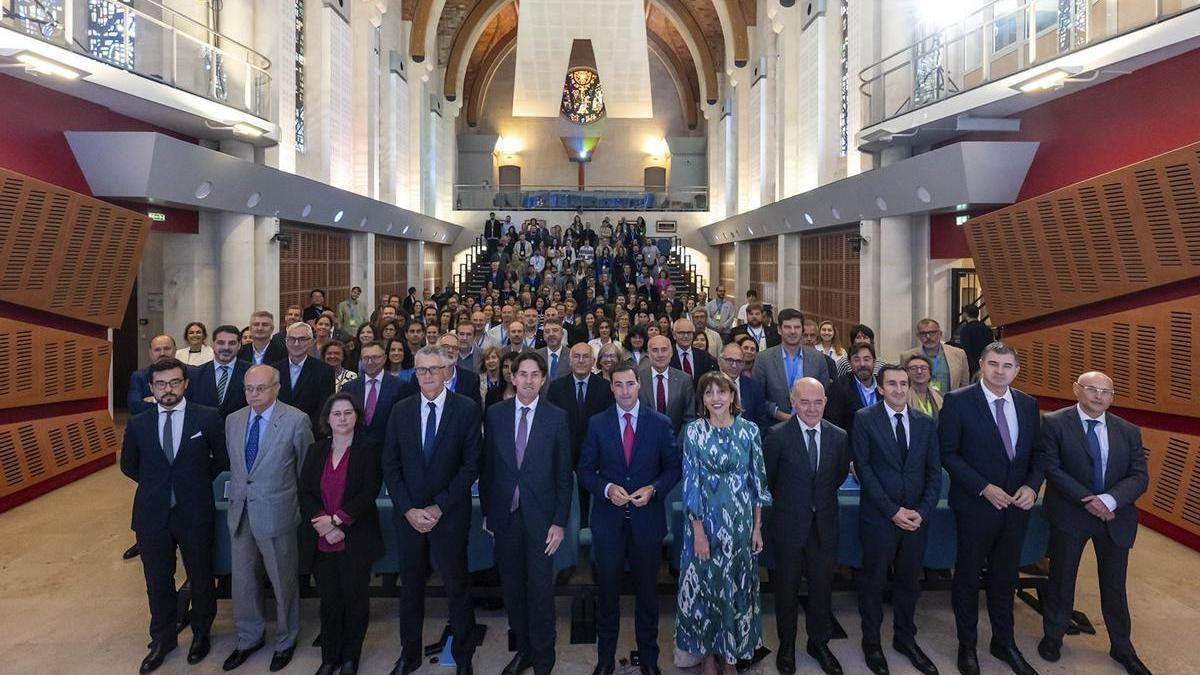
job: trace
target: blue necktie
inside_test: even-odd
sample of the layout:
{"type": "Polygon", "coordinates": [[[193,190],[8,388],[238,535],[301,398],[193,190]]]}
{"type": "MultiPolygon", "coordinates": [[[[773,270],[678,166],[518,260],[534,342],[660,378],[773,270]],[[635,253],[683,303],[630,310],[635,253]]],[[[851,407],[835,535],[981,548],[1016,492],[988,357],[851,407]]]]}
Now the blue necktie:
{"type": "Polygon", "coordinates": [[[246,442],[245,453],[246,469],[249,474],[254,464],[259,448],[259,434],[261,415],[255,415],[254,419],[249,430],[249,436],[246,442]]]}
{"type": "Polygon", "coordinates": [[[557,353],[551,353],[550,372],[550,376],[552,379],[555,375],[557,370],[558,357],[559,358],[557,353]]]}
{"type": "Polygon", "coordinates": [[[433,454],[437,420],[436,417],[436,404],[432,402],[427,403],[429,409],[424,437],[423,448],[426,464],[430,462],[433,454]]]}
{"type": "Polygon", "coordinates": [[[583,381],[577,381],[577,405],[582,409],[585,399],[585,392],[584,388],[585,384],[583,381]]]}
{"type": "Polygon", "coordinates": [[[901,452],[902,463],[906,461],[908,449],[908,444],[906,431],[903,422],[903,413],[895,413],[894,417],[896,421],[895,432],[898,446],[901,452]]]}
{"type": "Polygon", "coordinates": [[[1099,424],[1099,420],[1094,420],[1090,419],[1085,421],[1088,426],[1086,434],[1088,443],[1089,454],[1092,460],[1093,466],[1093,490],[1096,495],[1102,494],[1104,489],[1104,468],[1102,460],[1101,445],[1096,429],[1099,424]]]}

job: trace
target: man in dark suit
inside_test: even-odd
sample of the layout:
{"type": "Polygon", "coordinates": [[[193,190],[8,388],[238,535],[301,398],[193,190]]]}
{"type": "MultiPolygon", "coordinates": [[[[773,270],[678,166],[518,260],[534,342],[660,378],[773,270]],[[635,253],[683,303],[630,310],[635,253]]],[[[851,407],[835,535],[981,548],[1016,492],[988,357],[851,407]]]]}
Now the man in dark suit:
{"type": "Polygon", "coordinates": [[[517,653],[500,674],[517,675],[532,667],[536,675],[550,675],[555,661],[554,555],[562,541],[570,511],[573,482],[567,412],[538,397],[547,366],[536,352],[521,352],[512,363],[516,397],[490,406],[487,411],[485,442],[479,486],[485,528],[494,532],[496,557],[508,618],[518,646],[517,653]]]}
{"type": "MultiPolygon", "coordinates": [[[[545,388],[547,400],[567,412],[570,432],[572,467],[578,464],[589,421],[595,415],[612,406],[614,398],[610,385],[603,377],[592,372],[595,361],[591,347],[585,343],[579,343],[569,349],[570,374],[553,381],[545,388]]],[[[580,504],[581,528],[589,519],[590,505],[587,496],[581,492],[579,496],[580,504]]]]}
{"type": "Polygon", "coordinates": [[[310,305],[303,310],[302,320],[306,322],[314,322],[327,309],[325,305],[325,297],[323,289],[313,289],[310,293],[310,305]]]}
{"type": "Polygon", "coordinates": [[[438,338],[438,343],[451,359],[451,363],[446,367],[446,386],[451,391],[466,397],[474,402],[482,409],[482,404],[480,376],[475,372],[468,369],[459,364],[458,358],[460,342],[458,336],[451,331],[438,338]]]}
{"type": "Polygon", "coordinates": [[[470,487],[478,476],[481,435],[481,407],[472,400],[448,390],[444,373],[455,362],[441,346],[427,346],[418,351],[413,362],[420,395],[407,397],[392,408],[383,453],[384,476],[396,518],[401,555],[401,588],[400,625],[402,652],[392,674],[405,675],[417,669],[423,661],[424,588],[432,560],[440,572],[448,599],[453,654],[458,675],[472,674],[474,612],[470,595],[467,550],[472,508],[470,487]]]}
{"type": "Polygon", "coordinates": [[[1113,381],[1101,372],[1086,372],[1072,385],[1078,404],[1044,415],[1040,451],[1047,483],[1043,511],[1052,528],[1049,547],[1050,575],[1045,595],[1043,616],[1044,636],[1037,650],[1045,660],[1053,662],[1060,659],[1062,640],[1071,619],[1078,568],[1083,549],[1090,539],[1096,552],[1102,612],[1110,641],[1110,655],[1132,675],[1148,675],[1150,671],[1139,659],[1130,638],[1131,624],[1126,593],[1128,558],[1137,533],[1138,515],[1135,503],[1148,487],[1147,462],[1138,427],[1107,411],[1115,394],[1113,381]]]}
{"type": "Polygon", "coordinates": [[[378,341],[362,346],[360,353],[361,376],[345,384],[342,391],[352,396],[359,407],[363,411],[362,432],[377,442],[382,446],[385,441],[391,409],[396,403],[416,393],[416,386],[400,379],[384,370],[386,359],[383,343],[378,341]]]}
{"type": "Polygon", "coordinates": [[[133,506],[131,527],[135,531],[142,560],[150,609],[150,650],[140,666],[141,674],[157,670],[177,644],[176,629],[177,592],[175,584],[176,548],[181,554],[192,594],[191,624],[194,637],[186,660],[193,665],[204,659],[210,648],[209,632],[217,608],[212,572],[213,523],[215,515],[211,480],[228,465],[222,422],[216,410],[196,403],[189,404],[184,397],[188,384],[187,366],[170,356],[149,366],[154,406],[128,420],[120,460],[121,471],[137,483],[133,506]]]}
{"type": "Polygon", "coordinates": [[[847,353],[847,357],[851,364],[851,373],[837,377],[830,386],[828,393],[828,404],[825,411],[825,419],[846,430],[853,440],[854,417],[858,410],[875,404],[878,399],[877,385],[874,373],[876,357],[874,347],[869,343],[860,343],[850,347],[847,353]]]}
{"type": "Polygon", "coordinates": [[[696,418],[695,381],[679,369],[670,366],[671,357],[674,350],[668,338],[662,335],[656,335],[650,339],[647,349],[649,366],[640,369],[641,399],[642,403],[662,414],[667,415],[672,421],[673,432],[678,435],[683,426],[696,418]]]}
{"type": "Polygon", "coordinates": [[[557,319],[557,312],[548,307],[545,316],[546,320],[543,330],[544,346],[536,351],[546,360],[548,367],[548,376],[543,387],[543,393],[547,393],[551,383],[573,371],[570,362],[569,350],[564,341],[564,329],[561,321],[557,319]]]}
{"type": "Polygon", "coordinates": [[[883,609],[883,593],[890,566],[893,570],[894,649],[908,658],[916,670],[927,675],[936,675],[938,669],[916,643],[915,613],[929,528],[925,526],[937,504],[940,492],[941,472],[936,424],[932,418],[908,407],[909,380],[907,371],[899,366],[883,365],[877,379],[884,400],[858,411],[854,417],[855,432],[852,438],[855,471],[860,483],[860,531],[863,554],[863,577],[858,600],[863,632],[862,646],[867,667],[877,675],[889,673],[880,638],[883,609]]]}
{"type": "Polygon", "coordinates": [[[598,664],[592,675],[613,675],[619,626],[621,578],[628,562],[636,597],[635,624],[642,675],[662,675],[658,667],[658,605],[656,580],[666,529],[665,497],[680,479],[681,461],[669,418],[639,404],[640,387],[635,366],[627,360],[611,371],[611,390],[616,403],[590,419],[587,434],[577,471],[579,485],[592,496],[591,530],[593,538],[592,549],[599,592],[596,606],[598,664]]]}
{"type": "Polygon", "coordinates": [[[795,381],[801,377],[813,377],[827,387],[831,381],[831,375],[822,354],[814,348],[804,345],[802,336],[804,316],[800,311],[790,308],[779,311],[780,344],[760,352],[756,358],[753,370],[753,377],[763,383],[766,390],[768,414],[778,421],[791,420],[790,402],[791,390],[795,381]]]}
{"type": "Polygon", "coordinates": [[[785,674],[794,673],[800,572],[803,565],[808,585],[808,604],[806,608],[807,653],[814,658],[825,674],[839,675],[844,671],[827,644],[832,635],[832,582],[838,550],[838,490],[848,474],[851,455],[846,432],[822,419],[826,400],[823,384],[815,378],[803,377],[795,382],[789,407],[796,412],[794,417],[773,427],[764,445],[764,458],[769,486],[774,502],[767,523],[776,565],[771,578],[775,588],[777,627],[780,642],[776,662],[778,670],[785,674]]]}
{"type": "Polygon", "coordinates": [[[751,302],[746,309],[746,323],[734,327],[730,332],[730,338],[733,342],[739,335],[748,335],[755,340],[760,352],[779,344],[781,340],[778,332],[774,326],[766,326],[763,322],[764,316],[763,305],[759,302],[751,302]]]}
{"type": "Polygon", "coordinates": [[[737,385],[743,418],[754,423],[759,428],[760,438],[764,439],[771,426],[766,413],[765,391],[763,385],[746,374],[743,350],[738,344],[732,342],[723,346],[720,362],[720,370],[732,379],[737,385]]]}
{"type": "Polygon", "coordinates": [[[693,384],[697,383],[702,375],[717,369],[716,361],[708,351],[697,350],[692,348],[695,332],[695,326],[690,319],[682,318],[673,323],[673,334],[675,342],[670,363],[671,367],[679,369],[693,379],[693,384]]]}
{"type": "Polygon", "coordinates": [[[980,383],[947,393],[939,417],[939,435],[943,465],[951,478],[949,504],[955,516],[957,536],[956,564],[951,596],[959,641],[958,668],[967,675],[980,673],[976,650],[980,574],[985,565],[988,571],[987,602],[992,631],[990,653],[1020,675],[1037,673],[1024,659],[1015,642],[1013,626],[1013,603],[1025,530],[1043,478],[1041,466],[1035,460],[1040,424],[1036,399],[1009,386],[1020,370],[1016,351],[1002,342],[994,342],[983,351],[980,383]]]}
{"type": "MultiPolygon", "coordinates": [[[[298,305],[290,305],[282,311],[285,313],[282,320],[278,327],[280,329],[271,336],[271,340],[277,344],[281,359],[286,352],[284,345],[286,341],[286,328],[293,324],[302,321],[303,308],[298,305]]],[[[269,365],[272,361],[265,362],[269,365]]],[[[274,321],[272,316],[272,323],[274,326],[274,321]]]]}
{"type": "MultiPolygon", "coordinates": [[[[150,385],[150,366],[131,372],[127,400],[127,406],[131,416],[154,409],[155,401],[150,385]]],[[[158,335],[151,339],[149,346],[149,353],[151,365],[169,358],[173,358],[176,351],[176,343],[170,335],[158,335]]]]}
{"type": "Polygon", "coordinates": [[[287,329],[287,345],[288,357],[273,364],[280,374],[279,400],[304,412],[309,416],[314,429],[319,428],[319,416],[324,403],[335,391],[333,368],[316,357],[309,356],[314,337],[312,327],[305,323],[296,323],[287,329]]]}
{"type": "Polygon", "coordinates": [[[966,354],[970,376],[974,377],[979,369],[979,361],[983,348],[995,339],[993,330],[981,321],[978,305],[969,303],[963,310],[964,321],[960,326],[958,332],[959,343],[966,354]]]}
{"type": "Polygon", "coordinates": [[[263,310],[252,312],[249,325],[251,342],[242,346],[238,354],[238,359],[249,362],[253,365],[271,365],[287,357],[287,352],[284,341],[277,341],[272,338],[275,326],[273,316],[270,312],[263,310]]]}
{"type": "Polygon", "coordinates": [[[189,369],[189,381],[188,398],[191,402],[218,409],[222,419],[246,405],[243,383],[245,374],[252,365],[236,358],[239,349],[240,337],[239,329],[232,325],[222,325],[213,330],[212,337],[214,359],[208,363],[189,369]]]}
{"type": "Polygon", "coordinates": [[[484,236],[487,246],[487,252],[488,260],[491,260],[493,254],[502,235],[502,221],[496,219],[494,212],[490,212],[489,216],[484,225],[484,236]]]}

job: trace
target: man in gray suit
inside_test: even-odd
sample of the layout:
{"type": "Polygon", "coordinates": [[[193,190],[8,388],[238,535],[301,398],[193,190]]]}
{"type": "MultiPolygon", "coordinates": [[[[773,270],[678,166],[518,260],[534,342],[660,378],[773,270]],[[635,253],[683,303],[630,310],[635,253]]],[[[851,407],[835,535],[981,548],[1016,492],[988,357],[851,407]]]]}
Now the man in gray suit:
{"type": "Polygon", "coordinates": [[[551,322],[550,317],[550,311],[547,309],[547,320],[543,329],[544,346],[535,351],[547,362],[548,374],[542,389],[543,394],[547,392],[551,382],[571,372],[571,368],[568,350],[563,343],[564,330],[561,322],[551,322]]]}
{"type": "Polygon", "coordinates": [[[225,429],[231,468],[228,519],[231,536],[232,590],[238,645],[222,665],[225,671],[236,669],[265,644],[265,630],[260,568],[266,569],[277,605],[275,651],[269,668],[273,673],[285,667],[292,660],[299,629],[298,551],[297,528],[301,522],[296,484],[305,454],[314,440],[309,417],[304,412],[277,400],[280,388],[279,371],[266,365],[253,367],[245,374],[244,385],[248,406],[231,414],[226,420],[225,429]]]}
{"type": "Polygon", "coordinates": [[[765,385],[767,415],[777,421],[788,421],[791,417],[790,393],[795,380],[803,377],[810,377],[819,381],[828,389],[831,378],[826,360],[822,354],[812,347],[803,345],[803,333],[804,315],[800,311],[787,307],[779,312],[778,321],[781,343],[763,351],[756,357],[752,376],[765,385]]]}
{"type": "Polygon", "coordinates": [[[670,366],[674,348],[666,336],[658,335],[651,338],[647,350],[650,367],[639,371],[640,399],[643,404],[671,418],[674,433],[677,437],[683,426],[696,418],[695,392],[693,379],[681,370],[670,366]]]}

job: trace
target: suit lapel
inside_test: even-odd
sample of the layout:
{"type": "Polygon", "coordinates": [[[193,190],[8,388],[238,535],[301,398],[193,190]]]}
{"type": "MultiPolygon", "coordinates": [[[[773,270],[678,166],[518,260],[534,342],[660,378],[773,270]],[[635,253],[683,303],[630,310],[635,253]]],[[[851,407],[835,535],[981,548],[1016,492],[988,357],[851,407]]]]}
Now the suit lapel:
{"type": "Polygon", "coordinates": [[[433,459],[438,457],[440,453],[439,451],[447,434],[447,430],[452,424],[451,420],[455,419],[454,415],[457,411],[453,410],[452,396],[448,391],[443,408],[440,422],[436,431],[434,441],[433,459]]]}
{"type": "MultiPolygon", "coordinates": [[[[980,418],[989,428],[989,432],[993,439],[997,448],[1006,461],[1008,460],[1002,436],[1000,434],[998,425],[992,412],[989,408],[988,402],[983,390],[983,384],[979,384],[973,393],[977,407],[981,413],[982,417],[980,418]]],[[[1014,457],[1016,453],[1016,443],[1014,443],[1014,457]]],[[[1013,414],[1020,414],[1015,409],[1013,414]]],[[[1014,396],[1014,409],[1016,400],[1014,396]]],[[[1020,426],[1018,418],[1018,431],[1020,426]]]]}
{"type": "Polygon", "coordinates": [[[499,431],[502,436],[498,441],[497,446],[505,448],[501,453],[513,468],[519,470],[516,460],[515,447],[515,431],[516,397],[504,402],[501,408],[503,412],[499,431]]]}
{"type": "Polygon", "coordinates": [[[260,437],[259,448],[253,465],[249,473],[253,473],[258,467],[262,465],[264,458],[272,447],[274,440],[278,434],[278,428],[280,425],[281,412],[277,407],[273,412],[266,428],[260,432],[260,437]]]}

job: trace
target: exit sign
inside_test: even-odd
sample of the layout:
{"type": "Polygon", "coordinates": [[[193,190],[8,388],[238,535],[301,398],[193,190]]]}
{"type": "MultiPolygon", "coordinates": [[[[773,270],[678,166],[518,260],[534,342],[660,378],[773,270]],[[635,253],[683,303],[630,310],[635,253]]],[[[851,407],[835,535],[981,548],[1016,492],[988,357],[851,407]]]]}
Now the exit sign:
{"type": "Polygon", "coordinates": [[[158,211],[148,211],[147,214],[150,220],[157,222],[166,222],[166,217],[165,213],[158,211]]]}

